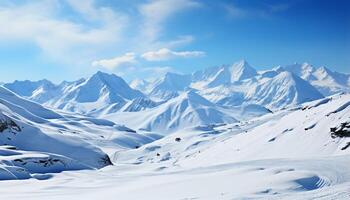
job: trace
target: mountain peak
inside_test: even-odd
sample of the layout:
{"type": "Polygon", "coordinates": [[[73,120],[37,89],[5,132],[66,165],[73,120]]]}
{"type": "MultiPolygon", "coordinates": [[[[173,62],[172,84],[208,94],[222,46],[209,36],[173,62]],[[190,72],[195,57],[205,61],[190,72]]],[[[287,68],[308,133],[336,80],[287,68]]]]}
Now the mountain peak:
{"type": "Polygon", "coordinates": [[[240,81],[246,79],[251,78],[257,75],[257,71],[252,67],[250,65],[246,60],[242,60],[238,62],[237,62],[232,65],[231,74],[231,81],[240,81]]]}
{"type": "Polygon", "coordinates": [[[193,90],[189,90],[189,91],[184,92],[180,94],[177,98],[173,99],[174,102],[178,102],[187,101],[193,106],[197,107],[199,105],[210,106],[214,106],[214,104],[197,93],[193,90]]]}
{"type": "Polygon", "coordinates": [[[265,105],[272,109],[285,107],[286,106],[291,106],[297,105],[304,102],[313,100],[318,99],[323,97],[316,88],[315,88],[306,81],[301,78],[293,73],[288,71],[282,71],[276,76],[265,82],[258,87],[257,90],[249,94],[249,98],[253,99],[256,103],[261,105],[265,105]]]}
{"type": "Polygon", "coordinates": [[[5,83],[3,86],[8,89],[17,94],[21,96],[28,97],[30,97],[36,89],[44,87],[45,88],[55,88],[56,86],[56,85],[49,81],[45,79],[42,80],[35,81],[31,81],[27,80],[21,81],[16,80],[12,83],[5,83]]]}
{"type": "Polygon", "coordinates": [[[96,73],[91,76],[92,77],[97,77],[101,79],[103,79],[107,77],[116,77],[120,78],[114,74],[112,74],[100,71],[97,71],[96,73]]]}
{"type": "Polygon", "coordinates": [[[249,62],[248,64],[247,60],[243,59],[237,62],[236,63],[242,66],[248,65],[249,67],[249,62]]]}
{"type": "Polygon", "coordinates": [[[60,106],[67,110],[72,111],[72,110],[84,113],[89,111],[94,110],[102,109],[110,104],[117,103],[124,103],[135,98],[144,96],[140,91],[132,89],[122,78],[114,74],[109,74],[104,72],[98,71],[85,81],[80,84],[75,86],[71,89],[61,98],[57,101],[60,106]],[[88,107],[80,106],[79,103],[96,103],[96,105],[88,107]],[[65,106],[69,106],[66,108],[65,106]]]}

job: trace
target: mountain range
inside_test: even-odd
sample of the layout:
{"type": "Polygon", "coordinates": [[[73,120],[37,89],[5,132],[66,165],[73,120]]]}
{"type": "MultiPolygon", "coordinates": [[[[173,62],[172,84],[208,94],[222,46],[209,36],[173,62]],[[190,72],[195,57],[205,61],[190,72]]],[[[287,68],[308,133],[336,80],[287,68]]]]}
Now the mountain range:
{"type": "Polygon", "coordinates": [[[129,84],[116,75],[98,72],[89,78],[55,84],[47,80],[35,81],[17,81],[0,85],[0,180],[1,188],[1,196],[7,199],[27,199],[28,196],[49,199],[65,198],[72,199],[98,199],[102,196],[109,198],[119,197],[125,199],[222,199],[348,199],[350,183],[350,108],[349,75],[331,71],[325,68],[315,68],[307,63],[276,67],[270,70],[257,71],[244,60],[234,64],[210,68],[186,75],[170,73],[154,81],[134,80],[129,84]]]}
{"type": "Polygon", "coordinates": [[[100,71],[88,78],[70,82],[65,81],[57,85],[47,80],[33,81],[18,81],[3,84],[4,87],[27,99],[41,104],[47,107],[96,117],[112,119],[117,122],[124,122],[134,128],[139,128],[145,130],[174,130],[188,126],[195,126],[213,123],[223,123],[246,119],[248,115],[240,115],[240,109],[258,107],[256,114],[250,112],[250,116],[257,116],[268,112],[294,107],[306,102],[318,99],[341,92],[350,92],[350,75],[332,71],[324,67],[316,68],[307,63],[282,66],[278,66],[269,70],[257,71],[247,61],[243,60],[230,65],[226,65],[204,69],[190,74],[184,74],[168,73],[154,81],[134,80],[129,84],[120,77],[114,74],[108,74],[100,71]],[[137,112],[142,112],[144,117],[135,117],[137,112]],[[133,123],[127,121],[140,122],[133,123]]]}

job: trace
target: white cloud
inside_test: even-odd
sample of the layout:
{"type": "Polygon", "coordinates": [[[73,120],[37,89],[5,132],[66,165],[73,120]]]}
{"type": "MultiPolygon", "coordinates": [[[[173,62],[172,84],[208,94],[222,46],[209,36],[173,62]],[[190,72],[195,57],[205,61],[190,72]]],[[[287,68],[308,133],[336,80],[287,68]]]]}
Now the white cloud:
{"type": "Polygon", "coordinates": [[[128,20],[127,16],[117,13],[109,8],[99,7],[95,7],[93,0],[81,2],[82,1],[68,0],[66,1],[78,15],[73,18],[83,18],[87,23],[83,23],[66,18],[62,18],[61,12],[63,12],[62,8],[61,1],[48,1],[43,0],[39,1],[26,1],[19,4],[10,3],[0,5],[0,22],[1,26],[0,33],[0,41],[11,41],[18,42],[22,41],[34,44],[41,49],[44,54],[59,61],[73,61],[82,60],[76,58],[93,56],[96,52],[120,41],[122,31],[128,20]]]}
{"type": "MultiPolygon", "coordinates": [[[[131,64],[136,70],[141,69],[141,67],[137,66],[135,54],[127,54],[115,58],[98,60],[111,52],[118,52],[129,51],[141,53],[154,49],[165,48],[171,49],[186,45],[192,42],[195,38],[190,35],[180,35],[168,40],[164,41],[160,39],[164,36],[162,32],[167,20],[179,13],[194,8],[202,6],[197,0],[151,0],[144,3],[140,3],[136,4],[137,9],[133,16],[128,11],[105,6],[95,0],[52,0],[18,1],[4,0],[0,2],[0,45],[5,44],[23,44],[40,49],[40,59],[62,65],[63,67],[72,66],[79,69],[96,70],[93,68],[85,68],[93,63],[93,65],[117,71],[121,69],[127,71],[126,69],[133,71],[131,64]]],[[[193,57],[201,55],[204,52],[177,52],[168,50],[163,56],[170,58],[181,57],[193,57]]],[[[155,53],[151,59],[165,59],[155,53]]],[[[168,68],[152,68],[155,70],[171,70],[168,68]]]]}
{"type": "Polygon", "coordinates": [[[238,7],[232,4],[226,4],[223,6],[227,13],[229,17],[234,18],[238,18],[245,17],[249,15],[250,15],[249,11],[246,10],[238,7]]]}
{"type": "Polygon", "coordinates": [[[175,71],[172,67],[166,66],[162,67],[147,67],[142,69],[141,71],[148,72],[150,72],[152,74],[157,74],[161,76],[167,73],[168,72],[175,72],[175,71]]]}
{"type": "Polygon", "coordinates": [[[156,51],[150,51],[143,54],[142,53],[142,58],[143,58],[149,61],[162,61],[171,59],[176,58],[187,58],[200,57],[205,56],[205,52],[201,51],[173,51],[169,49],[165,48],[163,48],[156,51]]]}
{"type": "Polygon", "coordinates": [[[109,59],[104,59],[92,62],[92,66],[105,68],[111,70],[118,70],[118,68],[125,67],[129,68],[130,66],[130,64],[136,64],[135,53],[130,52],[121,56],[109,59]]]}
{"type": "Polygon", "coordinates": [[[274,13],[282,12],[287,10],[291,7],[290,6],[289,4],[265,4],[259,7],[252,8],[250,7],[240,7],[232,3],[228,3],[230,4],[222,4],[223,7],[226,12],[230,18],[239,18],[237,19],[244,18],[257,18],[255,17],[262,18],[267,18],[271,17],[274,13]]]}
{"type": "MultiPolygon", "coordinates": [[[[177,40],[173,41],[161,42],[158,40],[162,34],[163,27],[163,23],[168,19],[172,17],[179,12],[193,8],[197,8],[201,6],[199,2],[192,0],[153,0],[139,6],[139,12],[143,18],[143,22],[141,24],[140,30],[142,30],[139,41],[146,47],[152,46],[153,47],[159,46],[160,43],[164,46],[168,46],[177,45],[177,40]]],[[[186,38],[186,42],[189,42],[189,37],[183,38],[181,38],[182,40],[186,38]]],[[[189,36],[191,37],[191,41],[193,40],[193,36],[189,36]]]]}

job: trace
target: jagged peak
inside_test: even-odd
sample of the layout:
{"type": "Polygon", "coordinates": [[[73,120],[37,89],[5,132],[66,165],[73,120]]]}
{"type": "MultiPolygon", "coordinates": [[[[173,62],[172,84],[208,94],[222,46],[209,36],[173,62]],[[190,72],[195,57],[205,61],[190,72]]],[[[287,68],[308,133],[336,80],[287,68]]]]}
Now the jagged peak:
{"type": "MultiPolygon", "coordinates": [[[[118,83],[120,84],[127,85],[127,83],[120,77],[112,73],[108,73],[100,71],[98,71],[89,78],[84,82],[86,83],[98,81],[96,82],[100,82],[104,84],[110,84],[108,83],[114,84],[118,83]]],[[[110,86],[112,86],[111,84],[110,86]]]]}
{"type": "Polygon", "coordinates": [[[194,90],[189,90],[184,92],[183,92],[177,97],[173,99],[173,102],[178,102],[187,101],[193,105],[197,105],[214,106],[214,104],[205,98],[200,95],[194,90]]]}
{"type": "Polygon", "coordinates": [[[316,71],[321,72],[331,73],[332,71],[328,68],[324,66],[319,67],[316,71]]]}
{"type": "Polygon", "coordinates": [[[232,65],[236,68],[250,68],[254,69],[246,60],[242,59],[242,60],[236,62],[232,65]]]}
{"type": "Polygon", "coordinates": [[[243,80],[249,78],[251,78],[257,75],[257,71],[246,61],[244,60],[240,60],[242,61],[237,62],[232,65],[231,74],[231,81],[238,81],[243,80]]]}

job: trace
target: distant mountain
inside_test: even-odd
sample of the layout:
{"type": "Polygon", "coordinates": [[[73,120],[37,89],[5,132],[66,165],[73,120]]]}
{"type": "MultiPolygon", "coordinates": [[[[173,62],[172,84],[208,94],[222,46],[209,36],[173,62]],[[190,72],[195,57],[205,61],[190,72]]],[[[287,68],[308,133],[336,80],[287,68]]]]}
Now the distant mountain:
{"type": "Polygon", "coordinates": [[[257,71],[252,67],[244,60],[239,62],[238,62],[234,64],[231,68],[231,82],[244,80],[250,78],[252,78],[257,75],[257,71]]]}
{"type": "Polygon", "coordinates": [[[6,83],[2,86],[4,87],[27,99],[43,104],[53,100],[61,96],[66,93],[69,89],[85,81],[85,79],[81,79],[76,81],[70,82],[65,81],[58,85],[56,85],[49,81],[45,79],[37,81],[31,81],[27,80],[23,81],[17,81],[17,80],[11,83],[6,83]]]}
{"type": "Polygon", "coordinates": [[[102,117],[127,124],[130,127],[137,128],[149,131],[165,131],[169,132],[177,130],[181,128],[220,123],[229,123],[237,121],[234,117],[224,111],[224,109],[217,106],[199,95],[193,91],[189,91],[183,93],[176,97],[154,108],[146,110],[141,112],[128,114],[124,113],[120,113],[104,116],[102,117]]]}
{"type": "Polygon", "coordinates": [[[296,63],[295,64],[281,67],[277,70],[282,72],[283,70],[291,72],[305,80],[318,89],[322,94],[326,96],[341,92],[350,92],[350,75],[336,72],[332,71],[325,67],[316,68],[307,63],[300,64],[296,63]]]}
{"type": "Polygon", "coordinates": [[[149,96],[158,100],[168,100],[175,97],[179,95],[179,92],[185,91],[190,84],[191,82],[191,76],[189,75],[182,75],[168,72],[164,77],[163,77],[153,83],[152,89],[149,94],[149,96]]]}
{"type": "Polygon", "coordinates": [[[17,80],[12,83],[5,83],[3,86],[19,95],[20,95],[29,99],[31,99],[40,103],[43,103],[50,99],[54,97],[54,95],[50,95],[54,92],[59,88],[51,82],[45,79],[44,80],[34,81],[24,80],[26,81],[17,81],[17,80]]]}
{"type": "Polygon", "coordinates": [[[182,80],[174,76],[172,82],[181,82],[181,87],[171,87],[164,83],[169,78],[165,77],[161,78],[154,87],[150,97],[156,96],[160,99],[167,100],[178,95],[179,92],[190,90],[197,90],[199,94],[206,98],[212,102],[226,107],[230,106],[232,107],[241,105],[244,103],[259,104],[274,110],[277,110],[287,106],[294,106],[304,102],[318,99],[330,95],[341,92],[350,92],[350,75],[334,72],[324,67],[316,68],[307,63],[300,64],[296,63],[292,65],[281,66],[265,71],[256,71],[247,61],[243,60],[230,65],[226,65],[209,68],[195,72],[190,76],[185,76],[187,80],[182,80]],[[161,89],[157,88],[158,84],[162,86],[161,89]]]}
{"type": "Polygon", "coordinates": [[[129,85],[130,85],[131,88],[136,90],[143,91],[141,92],[148,93],[149,91],[149,87],[150,89],[151,82],[141,79],[135,79],[131,81],[129,85]]]}
{"type": "Polygon", "coordinates": [[[231,65],[222,65],[224,66],[210,68],[195,72],[192,75],[192,83],[194,87],[200,88],[211,87],[215,87],[221,85],[225,85],[244,80],[251,78],[252,78],[257,75],[257,71],[252,67],[251,67],[247,61],[243,60],[238,62],[237,62],[230,66],[231,65]]]}
{"type": "Polygon", "coordinates": [[[44,81],[36,82],[15,82],[11,84],[5,84],[4,86],[17,93],[29,99],[50,107],[61,109],[67,111],[72,111],[80,113],[98,114],[99,112],[113,104],[118,104],[120,108],[129,101],[136,98],[140,98],[144,97],[143,93],[137,90],[132,89],[123,79],[113,74],[109,74],[101,72],[98,72],[87,79],[83,79],[73,82],[64,82],[58,85],[55,85],[49,82],[44,81]],[[30,90],[26,88],[27,86],[30,90]]]}
{"type": "Polygon", "coordinates": [[[307,63],[279,66],[269,70],[256,71],[247,61],[243,60],[230,65],[226,65],[208,68],[187,75],[172,73],[168,73],[164,76],[151,82],[137,79],[131,82],[130,86],[121,78],[115,75],[98,72],[89,78],[71,82],[66,82],[56,85],[46,80],[33,82],[29,81],[18,81],[4,84],[5,87],[26,98],[50,107],[96,116],[119,112],[136,112],[149,109],[177,97],[182,93],[188,91],[194,91],[216,105],[231,109],[244,104],[256,104],[274,110],[296,105],[340,92],[350,92],[350,75],[334,72],[325,67],[316,68],[307,63]]]}
{"type": "Polygon", "coordinates": [[[260,81],[254,89],[250,89],[246,95],[245,101],[253,102],[257,104],[266,106],[270,108],[281,108],[289,106],[294,106],[306,102],[318,99],[323,98],[323,95],[306,81],[297,76],[292,73],[288,72],[282,72],[268,81],[260,81]]]}

